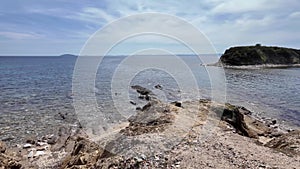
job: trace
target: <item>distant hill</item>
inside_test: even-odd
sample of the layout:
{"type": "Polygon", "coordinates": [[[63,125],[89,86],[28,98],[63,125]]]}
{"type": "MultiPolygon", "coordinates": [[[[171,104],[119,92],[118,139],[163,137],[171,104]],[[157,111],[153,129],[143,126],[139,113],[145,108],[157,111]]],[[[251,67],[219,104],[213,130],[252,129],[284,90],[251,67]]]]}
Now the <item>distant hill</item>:
{"type": "Polygon", "coordinates": [[[281,47],[275,47],[261,46],[260,44],[256,44],[258,45],[252,46],[251,46],[232,47],[226,50],[224,54],[221,57],[218,64],[221,65],[221,64],[225,66],[234,66],[255,65],[265,65],[263,64],[269,65],[267,64],[274,65],[289,65],[300,64],[300,50],[296,49],[287,48],[281,47]]]}
{"type": "Polygon", "coordinates": [[[74,57],[72,58],[78,57],[76,55],[68,54],[64,54],[59,56],[60,57],[74,57]]]}

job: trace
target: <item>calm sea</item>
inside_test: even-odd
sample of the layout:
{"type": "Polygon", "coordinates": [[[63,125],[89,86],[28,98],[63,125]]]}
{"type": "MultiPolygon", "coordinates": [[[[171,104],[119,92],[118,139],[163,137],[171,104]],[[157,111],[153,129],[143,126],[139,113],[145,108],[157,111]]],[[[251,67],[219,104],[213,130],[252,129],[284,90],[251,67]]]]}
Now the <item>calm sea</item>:
{"type": "MultiPolygon", "coordinates": [[[[72,103],[72,78],[74,67],[76,61],[76,57],[0,57],[0,139],[12,143],[16,143],[28,136],[40,136],[56,131],[58,126],[73,125],[76,120],[76,117],[72,103]]],[[[287,69],[225,69],[227,90],[227,102],[243,106],[264,117],[277,118],[282,123],[296,127],[300,127],[300,68],[289,68],[287,69]]],[[[99,109],[106,109],[106,112],[115,111],[111,101],[111,79],[116,68],[125,57],[105,57],[98,70],[95,88],[99,109]]],[[[169,100],[176,100],[178,93],[176,80],[166,72],[159,70],[149,69],[141,72],[132,80],[131,84],[138,84],[153,89],[153,86],[160,84],[170,95],[169,100]],[[170,97],[172,93],[176,93],[174,97],[170,97]]],[[[198,83],[200,94],[204,97],[209,97],[210,91],[210,84],[209,77],[205,68],[195,56],[180,56],[191,69],[198,83]]]]}

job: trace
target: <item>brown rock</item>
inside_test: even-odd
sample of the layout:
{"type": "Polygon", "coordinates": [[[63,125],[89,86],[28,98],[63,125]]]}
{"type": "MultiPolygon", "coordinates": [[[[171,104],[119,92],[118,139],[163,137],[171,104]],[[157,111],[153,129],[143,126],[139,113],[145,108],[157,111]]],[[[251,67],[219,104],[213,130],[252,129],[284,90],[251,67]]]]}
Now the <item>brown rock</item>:
{"type": "Polygon", "coordinates": [[[212,109],[220,114],[223,108],[223,112],[221,116],[221,119],[227,122],[233,126],[237,131],[240,134],[249,137],[258,139],[258,136],[264,135],[268,133],[270,133],[270,129],[263,123],[257,120],[252,117],[250,117],[251,113],[250,111],[243,107],[238,107],[227,103],[224,107],[213,107],[212,109]]]}
{"type": "Polygon", "coordinates": [[[63,160],[61,169],[62,168],[76,168],[80,166],[80,168],[89,168],[95,164],[101,156],[103,152],[103,149],[97,144],[88,140],[88,139],[80,137],[78,137],[76,141],[75,145],[70,155],[69,155],[63,160]]]}
{"type": "Polygon", "coordinates": [[[291,155],[300,155],[300,130],[296,130],[282,135],[278,137],[273,139],[266,144],[267,147],[273,148],[286,154],[291,155]]]}
{"type": "Polygon", "coordinates": [[[0,153],[5,153],[6,149],[6,144],[4,142],[0,141],[0,153]]]}

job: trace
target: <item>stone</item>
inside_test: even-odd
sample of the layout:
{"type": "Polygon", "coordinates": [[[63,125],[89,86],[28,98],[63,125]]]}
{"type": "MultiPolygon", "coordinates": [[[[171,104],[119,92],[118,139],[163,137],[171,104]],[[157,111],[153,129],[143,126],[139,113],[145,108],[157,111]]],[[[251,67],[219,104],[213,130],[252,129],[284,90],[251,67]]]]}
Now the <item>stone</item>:
{"type": "Polygon", "coordinates": [[[146,95],[153,94],[151,90],[148,89],[138,85],[133,85],[135,86],[131,86],[131,88],[136,90],[139,94],[144,95],[146,95]]]}
{"type": "Polygon", "coordinates": [[[270,129],[263,123],[249,116],[253,113],[248,110],[244,108],[235,106],[230,104],[226,103],[224,107],[214,107],[213,105],[212,110],[214,111],[218,114],[220,114],[222,120],[227,122],[233,126],[239,134],[249,137],[258,139],[258,136],[264,135],[268,133],[270,133],[270,129]]]}
{"type": "Polygon", "coordinates": [[[143,160],[146,160],[146,155],[144,154],[142,154],[140,155],[143,160]]]}
{"type": "Polygon", "coordinates": [[[37,157],[42,156],[46,154],[44,151],[36,151],[36,152],[33,157],[37,157]]]}
{"type": "Polygon", "coordinates": [[[36,143],[36,139],[33,137],[27,137],[26,139],[26,143],[28,143],[34,145],[36,143]]]}
{"type": "Polygon", "coordinates": [[[33,158],[34,154],[34,151],[32,149],[27,156],[29,158],[33,158]]]}
{"type": "Polygon", "coordinates": [[[291,132],[290,132],[274,138],[265,145],[265,146],[276,149],[279,151],[292,156],[296,155],[300,155],[300,130],[296,130],[291,132]]]}
{"type": "Polygon", "coordinates": [[[57,137],[53,135],[49,137],[48,136],[47,143],[52,145],[56,143],[57,141],[57,137]]]}
{"type": "Polygon", "coordinates": [[[159,84],[158,84],[154,86],[156,89],[162,90],[163,89],[161,85],[159,84]]]}
{"type": "Polygon", "coordinates": [[[4,142],[0,141],[0,153],[5,153],[6,149],[6,144],[4,142]]]}
{"type": "Polygon", "coordinates": [[[177,101],[172,102],[170,103],[178,107],[182,107],[182,103],[177,101]]]}
{"type": "Polygon", "coordinates": [[[43,142],[37,142],[36,145],[39,146],[43,146],[48,144],[44,142],[43,142]]]}
{"type": "Polygon", "coordinates": [[[131,101],[129,102],[133,105],[136,105],[137,103],[133,101],[131,101]]]}
{"type": "Polygon", "coordinates": [[[24,144],[23,147],[25,149],[33,147],[32,146],[32,144],[26,143],[28,144],[24,144]]]}

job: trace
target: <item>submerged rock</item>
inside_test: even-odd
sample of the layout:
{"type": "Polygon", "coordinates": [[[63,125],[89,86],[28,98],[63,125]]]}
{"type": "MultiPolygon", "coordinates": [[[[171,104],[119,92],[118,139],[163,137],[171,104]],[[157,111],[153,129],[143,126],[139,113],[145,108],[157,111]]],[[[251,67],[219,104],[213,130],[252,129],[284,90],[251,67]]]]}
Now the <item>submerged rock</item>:
{"type": "Polygon", "coordinates": [[[148,89],[138,85],[135,85],[130,87],[135,90],[140,94],[142,95],[146,95],[153,94],[151,90],[148,89]]]}

